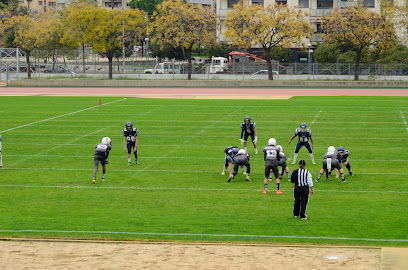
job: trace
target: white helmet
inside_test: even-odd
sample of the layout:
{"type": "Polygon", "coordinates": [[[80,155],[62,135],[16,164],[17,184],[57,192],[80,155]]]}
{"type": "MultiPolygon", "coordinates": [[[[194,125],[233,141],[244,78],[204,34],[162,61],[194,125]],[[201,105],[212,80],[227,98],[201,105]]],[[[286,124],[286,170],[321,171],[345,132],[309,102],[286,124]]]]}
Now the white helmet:
{"type": "Polygon", "coordinates": [[[109,145],[107,146],[111,145],[111,139],[108,137],[104,137],[103,139],[102,137],[102,142],[101,143],[105,145],[109,145]]]}
{"type": "Polygon", "coordinates": [[[280,145],[275,146],[278,148],[281,153],[283,150],[282,146],[280,145]]]}
{"type": "Polygon", "coordinates": [[[333,146],[329,146],[331,147],[328,147],[328,152],[335,152],[336,150],[337,149],[333,146]]]}
{"type": "Polygon", "coordinates": [[[243,149],[240,149],[238,152],[238,154],[244,154],[247,152],[243,149]]]}
{"type": "Polygon", "coordinates": [[[268,145],[271,146],[276,146],[276,140],[274,138],[270,138],[268,141],[268,145]]]}

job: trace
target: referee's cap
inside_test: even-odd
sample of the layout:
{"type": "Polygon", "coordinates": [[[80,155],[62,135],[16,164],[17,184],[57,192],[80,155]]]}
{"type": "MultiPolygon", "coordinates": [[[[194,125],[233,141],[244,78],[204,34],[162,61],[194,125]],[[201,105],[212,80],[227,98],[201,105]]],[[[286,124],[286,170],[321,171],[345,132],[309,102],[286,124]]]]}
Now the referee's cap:
{"type": "Polygon", "coordinates": [[[302,158],[299,162],[299,166],[300,165],[306,166],[306,161],[303,159],[302,158]]]}

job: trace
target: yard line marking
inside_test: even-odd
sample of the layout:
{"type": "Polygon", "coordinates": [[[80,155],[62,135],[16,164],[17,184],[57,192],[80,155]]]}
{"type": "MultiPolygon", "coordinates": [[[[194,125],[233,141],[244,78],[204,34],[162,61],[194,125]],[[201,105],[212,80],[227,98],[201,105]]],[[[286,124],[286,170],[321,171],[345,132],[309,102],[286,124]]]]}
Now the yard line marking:
{"type": "MultiPolygon", "coordinates": [[[[141,172],[152,172],[173,173],[206,173],[219,174],[219,172],[215,171],[208,171],[196,170],[192,171],[186,170],[168,170],[148,169],[152,166],[149,166],[144,169],[110,169],[109,171],[125,172],[129,172],[129,171],[134,173],[141,172]]],[[[41,170],[62,171],[92,171],[92,168],[88,169],[82,168],[31,168],[4,168],[3,166],[3,170],[41,170]]],[[[371,173],[359,173],[359,175],[408,175],[408,173],[378,173],[375,172],[371,173]]]]}
{"type": "Polygon", "coordinates": [[[323,110],[320,110],[315,117],[312,122],[311,126],[314,124],[322,111],[323,110]]]}
{"type": "MultiPolygon", "coordinates": [[[[0,185],[0,187],[21,188],[44,188],[67,189],[96,189],[119,190],[162,190],[195,191],[235,191],[256,192],[260,192],[260,189],[249,189],[241,188],[243,189],[225,188],[190,188],[192,187],[184,188],[160,187],[141,187],[127,186],[129,187],[113,186],[109,187],[99,186],[91,185],[93,186],[73,186],[51,185],[19,185],[3,184],[5,185],[0,185]]],[[[407,194],[408,191],[382,190],[327,190],[322,190],[316,189],[315,191],[319,192],[340,193],[376,193],[407,194]]],[[[282,191],[289,192],[293,191],[293,189],[289,189],[283,188],[282,191]]]]}
{"type": "MultiPolygon", "coordinates": [[[[30,154],[25,155],[21,154],[22,155],[6,155],[9,157],[28,157],[32,156],[41,157],[48,157],[69,158],[89,158],[89,159],[93,158],[93,155],[86,156],[82,155],[28,155],[30,154]]],[[[398,159],[393,160],[373,159],[354,159],[351,161],[356,162],[408,162],[408,160],[398,159]]],[[[177,157],[177,159],[198,159],[221,160],[226,157],[222,156],[216,157],[184,156],[182,156],[184,157],[177,157]]],[[[145,156],[140,158],[141,160],[146,159],[168,158],[173,158],[175,157],[161,156],[145,156]]],[[[112,159],[127,159],[127,157],[125,156],[113,156],[109,158],[112,159]]]]}
{"type": "MultiPolygon", "coordinates": [[[[400,111],[400,112],[404,125],[407,126],[407,122],[404,115],[402,111],[400,111]]],[[[408,131],[408,127],[406,127],[407,132],[408,131]]]]}
{"type": "MultiPolygon", "coordinates": [[[[52,120],[66,116],[71,115],[85,111],[86,111],[98,106],[94,106],[87,108],[72,112],[64,114],[49,118],[37,121],[27,124],[12,128],[6,130],[0,131],[0,133],[3,133],[17,129],[33,125],[35,124],[44,122],[52,120]]],[[[104,106],[125,100],[127,99],[125,98],[122,99],[110,102],[105,103],[100,106],[104,106]]]]}
{"type": "Polygon", "coordinates": [[[328,240],[342,240],[357,241],[380,242],[408,242],[408,239],[385,239],[363,238],[341,237],[333,237],[311,236],[305,236],[283,235],[256,235],[234,234],[215,234],[193,233],[171,233],[149,232],[129,232],[107,231],[88,231],[82,230],[78,231],[70,230],[33,230],[30,229],[26,230],[0,230],[0,233],[52,233],[75,234],[110,234],[133,235],[170,236],[179,236],[202,237],[228,237],[251,238],[276,238],[299,239],[328,240]]]}

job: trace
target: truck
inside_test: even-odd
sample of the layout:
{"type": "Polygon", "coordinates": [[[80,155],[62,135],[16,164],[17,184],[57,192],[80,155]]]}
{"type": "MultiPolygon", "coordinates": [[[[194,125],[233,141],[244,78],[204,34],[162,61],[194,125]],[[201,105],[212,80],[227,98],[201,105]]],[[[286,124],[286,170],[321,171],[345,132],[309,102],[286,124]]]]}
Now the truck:
{"type": "MultiPolygon", "coordinates": [[[[225,73],[229,72],[232,68],[233,73],[240,73],[242,72],[240,63],[267,62],[264,59],[253,54],[242,52],[237,51],[233,51],[229,53],[229,58],[221,57],[212,57],[210,67],[210,74],[225,73]]],[[[244,68],[249,70],[244,70],[245,73],[253,73],[257,71],[254,65],[247,64],[244,68]]]]}
{"type": "Polygon", "coordinates": [[[183,74],[187,73],[188,66],[188,62],[165,62],[161,63],[157,63],[153,69],[145,69],[144,72],[146,74],[183,74]]]}

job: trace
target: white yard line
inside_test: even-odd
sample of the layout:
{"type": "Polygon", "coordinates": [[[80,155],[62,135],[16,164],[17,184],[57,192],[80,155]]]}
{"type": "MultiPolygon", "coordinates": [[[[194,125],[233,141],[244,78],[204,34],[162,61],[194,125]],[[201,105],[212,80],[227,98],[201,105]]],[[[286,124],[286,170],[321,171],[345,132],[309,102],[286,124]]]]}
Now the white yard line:
{"type": "Polygon", "coordinates": [[[401,117],[405,126],[407,131],[408,131],[408,128],[406,119],[402,111],[400,111],[401,117]]]}
{"type": "MultiPolygon", "coordinates": [[[[173,190],[180,191],[218,191],[229,192],[234,191],[255,192],[259,193],[263,190],[260,189],[249,189],[219,188],[190,188],[192,187],[184,188],[160,187],[146,187],[124,186],[97,186],[93,185],[83,186],[73,186],[51,185],[31,185],[5,184],[0,186],[0,188],[38,188],[63,189],[91,189],[98,190],[96,189],[109,190],[160,190],[169,191],[173,190]]],[[[315,189],[316,192],[341,193],[371,193],[398,194],[407,194],[408,191],[382,190],[323,190],[315,189]]],[[[284,188],[280,190],[291,194],[293,191],[293,189],[288,189],[284,188]]]]}
{"type": "MultiPolygon", "coordinates": [[[[37,121],[23,125],[11,128],[6,130],[0,131],[0,133],[3,133],[21,128],[44,122],[56,119],[67,116],[71,115],[85,111],[92,109],[98,106],[94,106],[90,107],[76,111],[64,114],[49,118],[37,121]]],[[[111,104],[125,100],[127,99],[125,98],[122,99],[110,102],[105,103],[100,106],[105,106],[111,104]]]]}
{"type": "Polygon", "coordinates": [[[0,233],[50,233],[73,234],[104,234],[127,235],[160,236],[177,236],[200,237],[223,237],[246,238],[268,238],[291,239],[301,239],[324,240],[341,240],[356,241],[379,242],[408,242],[408,239],[385,239],[363,238],[339,237],[329,237],[315,236],[275,235],[255,235],[233,234],[213,234],[191,233],[187,233],[145,232],[129,232],[107,231],[88,231],[80,230],[82,231],[68,230],[36,230],[29,229],[25,230],[0,230],[0,233]]]}

